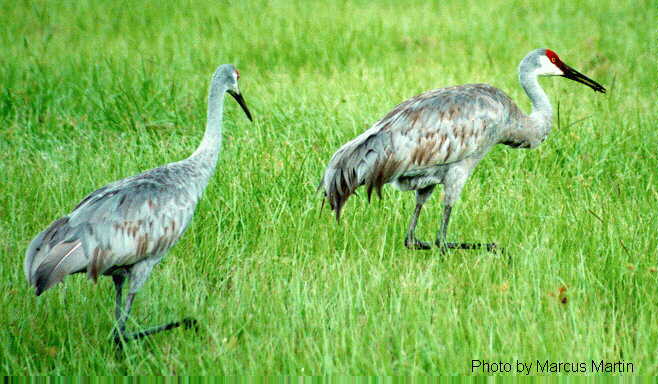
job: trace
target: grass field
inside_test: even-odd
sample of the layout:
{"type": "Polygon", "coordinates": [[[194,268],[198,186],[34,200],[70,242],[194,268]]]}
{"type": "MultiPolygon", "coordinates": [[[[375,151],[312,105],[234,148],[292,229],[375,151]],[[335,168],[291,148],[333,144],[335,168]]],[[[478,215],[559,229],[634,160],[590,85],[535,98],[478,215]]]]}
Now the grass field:
{"type": "MultiPolygon", "coordinates": [[[[34,0],[0,2],[0,177],[0,309],[0,374],[471,374],[471,359],[508,362],[558,362],[623,361],[633,363],[635,373],[658,375],[658,209],[656,8],[652,1],[639,0],[632,6],[613,0],[500,0],[487,2],[367,1],[51,1],[34,0]],[[479,165],[454,211],[449,240],[494,241],[506,247],[504,256],[478,252],[414,252],[403,248],[403,236],[414,205],[414,195],[384,188],[384,198],[368,205],[363,193],[349,200],[339,225],[322,205],[314,187],[333,152],[403,100],[430,88],[484,81],[504,90],[528,112],[530,104],[517,81],[516,67],[525,54],[536,47],[551,47],[569,64],[608,87],[606,96],[562,78],[540,80],[559,112],[548,140],[534,151],[496,147],[479,165]],[[30,239],[54,219],[70,211],[83,196],[105,183],[190,155],[200,140],[204,129],[208,81],[217,64],[232,62],[241,70],[241,89],[256,119],[251,125],[231,98],[226,101],[224,146],[215,175],[185,236],[158,267],[137,297],[130,328],[135,329],[192,315],[202,323],[198,333],[176,330],[128,346],[124,357],[116,357],[111,342],[114,294],[111,279],[103,278],[96,286],[77,274],[37,299],[25,280],[21,264],[30,239]]],[[[435,194],[420,219],[419,238],[433,239],[441,218],[440,192],[435,194]]]]}

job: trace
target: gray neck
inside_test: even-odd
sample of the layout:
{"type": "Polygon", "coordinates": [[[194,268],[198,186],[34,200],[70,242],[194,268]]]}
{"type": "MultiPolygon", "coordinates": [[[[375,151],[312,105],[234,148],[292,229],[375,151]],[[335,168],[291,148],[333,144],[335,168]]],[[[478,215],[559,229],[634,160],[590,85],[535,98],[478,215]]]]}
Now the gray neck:
{"type": "Polygon", "coordinates": [[[226,87],[220,84],[216,79],[212,82],[208,100],[207,123],[205,132],[202,140],[196,151],[192,154],[191,158],[197,158],[208,161],[214,167],[219,153],[221,149],[222,139],[222,134],[223,104],[226,91],[226,87]]]}
{"type": "Polygon", "coordinates": [[[529,117],[534,124],[536,129],[538,130],[537,134],[542,137],[542,140],[547,136],[551,129],[552,123],[552,108],[549,100],[546,94],[539,84],[538,81],[538,77],[535,72],[520,71],[519,76],[519,80],[523,88],[530,99],[532,104],[532,111],[529,117]]]}

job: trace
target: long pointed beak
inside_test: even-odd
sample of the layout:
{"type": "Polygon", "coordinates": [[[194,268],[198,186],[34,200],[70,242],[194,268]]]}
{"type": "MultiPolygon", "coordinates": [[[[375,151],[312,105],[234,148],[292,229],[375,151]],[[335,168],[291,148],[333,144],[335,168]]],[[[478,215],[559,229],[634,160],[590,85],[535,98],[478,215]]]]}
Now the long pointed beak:
{"type": "Polygon", "coordinates": [[[586,85],[592,88],[594,91],[604,93],[607,91],[602,85],[595,81],[591,79],[567,65],[562,63],[562,70],[564,74],[562,76],[575,81],[586,85]]]}
{"type": "Polygon", "coordinates": [[[228,92],[231,96],[235,98],[235,99],[242,108],[245,113],[247,117],[250,121],[253,121],[252,116],[241,93],[228,90],[228,92]]]}

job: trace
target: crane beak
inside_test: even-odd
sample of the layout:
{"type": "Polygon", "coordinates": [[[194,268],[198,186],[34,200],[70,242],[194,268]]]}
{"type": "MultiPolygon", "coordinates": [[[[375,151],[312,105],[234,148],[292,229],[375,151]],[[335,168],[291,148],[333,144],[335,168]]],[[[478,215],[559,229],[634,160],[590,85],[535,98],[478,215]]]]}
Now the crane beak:
{"type": "Polygon", "coordinates": [[[602,85],[563,63],[562,64],[560,69],[564,72],[562,76],[575,81],[586,85],[592,88],[594,91],[604,93],[607,91],[602,85]]]}
{"type": "Polygon", "coordinates": [[[236,100],[243,110],[250,121],[253,121],[252,116],[241,93],[230,90],[228,90],[228,93],[236,100]]]}

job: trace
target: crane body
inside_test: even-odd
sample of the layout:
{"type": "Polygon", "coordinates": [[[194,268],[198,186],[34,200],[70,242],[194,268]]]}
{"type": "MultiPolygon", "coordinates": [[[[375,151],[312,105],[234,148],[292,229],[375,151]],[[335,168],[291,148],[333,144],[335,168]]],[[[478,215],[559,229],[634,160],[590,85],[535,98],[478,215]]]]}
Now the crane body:
{"type": "Polygon", "coordinates": [[[213,75],[209,94],[207,124],[204,136],[197,150],[187,159],[165,165],[109,184],[93,192],[82,200],[69,214],[56,220],[34,238],[27,249],[24,264],[25,275],[29,283],[35,287],[37,296],[64,279],[68,274],[85,273],[95,282],[100,274],[113,277],[116,291],[116,319],[115,342],[137,338],[183,325],[188,326],[195,322],[189,318],[132,334],[125,333],[125,325],[135,296],[149,276],[153,268],[180,238],[191,221],[197,204],[214,172],[221,146],[223,106],[224,96],[227,92],[236,98],[251,121],[251,115],[239,91],[238,82],[239,74],[234,66],[225,64],[219,67],[213,75]],[[129,292],[124,309],[122,304],[123,286],[127,278],[130,282],[129,292]]]}
{"type": "MultiPolygon", "coordinates": [[[[459,198],[463,187],[476,166],[494,145],[502,144],[516,148],[534,148],[543,142],[550,132],[552,124],[552,109],[548,97],[538,83],[538,76],[563,76],[585,84],[600,92],[606,92],[602,86],[563,63],[554,52],[546,49],[536,49],[529,53],[519,64],[519,80],[532,103],[532,114],[525,115],[504,92],[487,84],[468,84],[429,91],[401,103],[365,132],[341,147],[333,156],[325,170],[320,186],[339,220],[344,203],[360,186],[365,185],[369,199],[374,189],[379,195],[383,185],[390,184],[402,191],[416,190],[416,206],[405,237],[405,246],[414,249],[431,249],[430,244],[416,239],[415,230],[422,207],[439,183],[444,186],[444,211],[442,225],[437,233],[436,244],[443,251],[451,248],[474,249],[483,245],[475,243],[450,243],[446,242],[447,230],[452,208],[459,198]]],[[[495,250],[496,244],[486,244],[487,249],[495,250]]]]}

